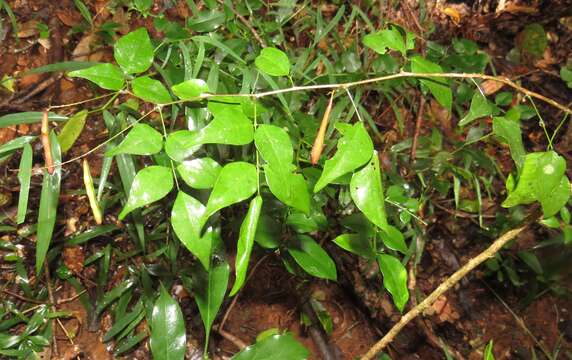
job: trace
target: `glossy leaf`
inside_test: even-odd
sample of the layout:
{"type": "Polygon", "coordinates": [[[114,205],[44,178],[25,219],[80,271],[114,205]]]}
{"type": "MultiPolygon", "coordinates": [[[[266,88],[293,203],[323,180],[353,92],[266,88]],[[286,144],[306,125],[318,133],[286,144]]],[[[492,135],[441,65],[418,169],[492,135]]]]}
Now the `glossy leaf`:
{"type": "Polygon", "coordinates": [[[199,12],[187,21],[187,26],[192,30],[198,32],[210,32],[215,30],[223,24],[226,20],[225,13],[221,11],[211,10],[205,10],[199,12]]]}
{"type": "Polygon", "coordinates": [[[113,156],[119,154],[150,155],[155,154],[161,151],[163,144],[163,136],[156,130],[147,124],[137,123],[132,128],[120,144],[106,152],[106,156],[113,156]]]}
{"type": "Polygon", "coordinates": [[[171,97],[168,91],[165,87],[160,81],[153,79],[148,76],[143,76],[132,80],[131,84],[133,91],[134,95],[145,101],[150,102],[156,104],[163,104],[168,103],[172,101],[171,97]]]}
{"type": "Polygon", "coordinates": [[[400,261],[396,258],[390,255],[380,254],[377,259],[381,271],[383,276],[383,282],[384,286],[390,293],[397,308],[402,312],[409,298],[409,292],[407,286],[407,271],[400,261]]]}
{"type": "Polygon", "coordinates": [[[565,174],[566,168],[566,160],[555,152],[553,151],[541,153],[537,161],[535,181],[532,183],[534,192],[541,203],[546,202],[546,200],[554,190],[556,188],[560,185],[562,178],[565,174]]]}
{"type": "Polygon", "coordinates": [[[71,117],[65,124],[62,130],[58,136],[58,140],[62,153],[66,153],[73,145],[81,133],[84,127],[88,113],[88,110],[82,110],[71,117]]]}
{"type": "Polygon", "coordinates": [[[114,47],[114,57],[117,62],[125,72],[131,74],[144,72],[149,69],[153,61],[154,49],[146,29],[144,28],[139,28],[118,39],[114,47]]]}
{"type": "Polygon", "coordinates": [[[204,205],[197,200],[183,192],[179,191],[171,212],[171,223],[176,235],[189,251],[196,256],[206,269],[210,267],[211,242],[206,239],[201,239],[201,232],[204,222],[204,216],[206,209],[204,205]]]}
{"type": "Polygon", "coordinates": [[[261,213],[262,203],[262,197],[258,196],[251,201],[247,214],[242,223],[239,234],[239,238],[237,244],[237,248],[235,264],[235,270],[236,274],[235,279],[230,295],[233,296],[240,290],[246,280],[247,270],[254,241],[257,230],[258,222],[261,213]]]}
{"type": "Polygon", "coordinates": [[[57,209],[59,201],[61,178],[61,152],[55,133],[52,131],[49,136],[54,167],[54,171],[51,176],[46,169],[44,170],[42,188],[40,197],[39,212],[37,225],[36,262],[36,274],[39,274],[44,263],[51,241],[57,215],[57,209]]]}
{"type": "Polygon", "coordinates": [[[182,100],[197,99],[201,94],[210,92],[208,86],[204,80],[200,79],[190,79],[178,84],[173,86],[172,90],[175,95],[182,100]]]}
{"type": "Polygon", "coordinates": [[[223,167],[215,183],[207,204],[206,215],[207,218],[219,210],[230,205],[247,199],[255,193],[257,189],[257,184],[258,174],[254,165],[246,162],[232,162],[223,167]]]}
{"type": "Polygon", "coordinates": [[[399,51],[404,57],[406,54],[406,45],[403,37],[399,31],[394,25],[390,29],[386,29],[373,34],[369,34],[364,37],[363,41],[364,45],[372,49],[379,54],[385,54],[388,49],[399,51]]]}
{"type": "Polygon", "coordinates": [[[404,254],[408,254],[408,249],[404,239],[404,236],[401,231],[397,228],[388,224],[385,229],[383,229],[380,235],[383,242],[385,246],[392,250],[398,251],[404,254]]]}
{"type": "Polygon", "coordinates": [[[195,295],[195,300],[198,306],[199,310],[205,329],[206,336],[205,345],[205,353],[208,346],[210,335],[210,331],[215,318],[223,301],[227,288],[230,271],[229,265],[225,260],[216,264],[213,264],[208,272],[199,266],[193,274],[193,291],[195,295]]]}
{"type": "MultiPolygon", "coordinates": [[[[36,123],[40,123],[42,119],[43,112],[19,112],[21,113],[16,113],[0,116],[0,128],[3,128],[14,125],[36,123]]],[[[54,113],[49,112],[48,115],[48,121],[64,121],[68,119],[68,117],[54,113]]]]}
{"type": "Polygon", "coordinates": [[[205,127],[198,131],[188,131],[184,130],[175,132],[169,135],[166,142],[165,147],[167,153],[171,159],[180,162],[192,154],[197,150],[199,145],[208,144],[243,145],[252,142],[254,135],[253,123],[240,111],[229,107],[222,111],[216,113],[214,119],[205,127]]]}
{"type": "Polygon", "coordinates": [[[256,57],[255,62],[256,67],[265,74],[273,76],[285,76],[289,75],[290,71],[290,63],[287,55],[282,51],[276,48],[268,47],[262,49],[261,53],[256,57]]]}
{"type": "Polygon", "coordinates": [[[173,187],[173,178],[171,169],[163,166],[149,166],[139,171],[132,182],[127,203],[119,215],[119,219],[123,220],[127,214],[135,209],[159,200],[166,196],[170,192],[173,187]]]}
{"type": "Polygon", "coordinates": [[[99,64],[83,69],[72,71],[68,73],[68,76],[82,78],[92,82],[104,89],[116,91],[120,90],[123,88],[125,81],[123,72],[116,65],[104,63],[106,64],[99,64]]]}
{"type": "Polygon", "coordinates": [[[31,142],[36,139],[36,136],[22,136],[14,139],[1,145],[0,148],[0,156],[14,151],[23,147],[31,142]]]}
{"type": "Polygon", "coordinates": [[[345,250],[355,254],[366,258],[371,259],[375,257],[375,253],[373,249],[370,241],[366,235],[357,233],[359,234],[343,234],[336,237],[336,238],[332,241],[345,250]]]}
{"type": "Polygon", "coordinates": [[[331,280],[336,280],[337,276],[335,263],[324,249],[310,237],[305,235],[299,235],[296,242],[288,246],[288,252],[302,268],[311,275],[316,277],[331,280]]]}
{"type": "Polygon", "coordinates": [[[186,348],[186,337],[185,320],[178,302],[172,298],[162,284],[160,290],[160,294],[153,306],[151,320],[151,325],[150,348],[154,359],[161,360],[171,360],[184,359],[186,348]]]}
{"type": "Polygon", "coordinates": [[[554,215],[564,207],[567,203],[570,197],[570,182],[567,176],[562,176],[559,184],[550,192],[545,194],[540,200],[544,216],[545,217],[549,217],[554,215]]]}
{"type": "MultiPolygon", "coordinates": [[[[438,102],[450,112],[452,107],[452,93],[448,82],[442,78],[424,78],[419,81],[427,87],[438,102]]],[[[411,58],[411,63],[412,71],[416,73],[443,73],[442,67],[420,56],[415,56],[411,58]]]]}
{"type": "Polygon", "coordinates": [[[354,170],[363,165],[370,160],[373,149],[373,144],[363,124],[360,122],[355,124],[344,133],[341,139],[338,140],[337,151],[335,155],[330,159],[326,161],[323,171],[314,188],[314,192],[318,192],[327,185],[342,176],[354,170]]]}
{"type": "Polygon", "coordinates": [[[266,181],[273,195],[279,200],[285,204],[307,214],[310,210],[310,196],[306,182],[304,178],[301,174],[290,173],[288,168],[284,168],[265,165],[264,170],[266,181]]]}
{"type": "Polygon", "coordinates": [[[353,175],[350,184],[350,193],[353,200],[356,205],[369,220],[381,229],[387,229],[388,225],[385,211],[383,189],[381,181],[381,172],[377,152],[373,150],[370,162],[364,167],[353,175]]]}
{"type": "Polygon", "coordinates": [[[288,333],[283,335],[278,334],[267,336],[262,339],[258,339],[256,343],[247,347],[233,357],[232,360],[256,360],[269,359],[292,360],[304,360],[309,358],[310,353],[303,345],[296,340],[292,334],[288,333]]]}
{"type": "Polygon", "coordinates": [[[293,158],[293,150],[289,135],[285,130],[277,126],[263,124],[258,126],[254,135],[254,139],[256,147],[262,158],[268,163],[276,167],[283,167],[291,165],[293,158]]]}
{"type": "Polygon", "coordinates": [[[17,224],[22,224],[25,220],[27,210],[29,194],[31,177],[32,171],[33,151],[31,146],[29,143],[25,143],[20,162],[18,174],[18,178],[20,185],[18,204],[17,219],[17,224]]]}
{"type": "Polygon", "coordinates": [[[520,123],[503,117],[493,117],[493,133],[509,145],[511,156],[519,170],[522,169],[526,152],[523,144],[520,123]]]}
{"type": "Polygon", "coordinates": [[[213,187],[220,173],[221,167],[215,160],[206,157],[204,158],[200,158],[184,161],[179,165],[177,166],[177,170],[181,177],[188,186],[198,189],[208,189],[213,187]]]}
{"type": "Polygon", "coordinates": [[[473,95],[468,113],[459,121],[459,126],[464,126],[468,124],[477,119],[491,115],[493,111],[493,107],[486,98],[485,96],[480,93],[480,91],[475,91],[473,95]]]}

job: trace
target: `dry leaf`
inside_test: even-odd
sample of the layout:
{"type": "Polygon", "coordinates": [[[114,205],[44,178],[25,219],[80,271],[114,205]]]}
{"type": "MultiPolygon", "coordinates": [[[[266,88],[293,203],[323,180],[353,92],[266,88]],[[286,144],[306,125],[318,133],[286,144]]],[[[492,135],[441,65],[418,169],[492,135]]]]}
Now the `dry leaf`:
{"type": "Polygon", "coordinates": [[[481,87],[485,95],[490,95],[495,93],[504,87],[505,84],[501,82],[494,80],[485,80],[481,85],[481,87]]]}

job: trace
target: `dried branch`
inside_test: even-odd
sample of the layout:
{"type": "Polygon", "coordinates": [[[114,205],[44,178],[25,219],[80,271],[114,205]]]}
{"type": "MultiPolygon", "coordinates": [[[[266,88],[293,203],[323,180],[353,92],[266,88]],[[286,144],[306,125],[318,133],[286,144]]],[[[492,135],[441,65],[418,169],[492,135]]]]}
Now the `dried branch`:
{"type": "Polygon", "coordinates": [[[41,124],[41,141],[44,151],[45,167],[50,175],[52,175],[54,171],[53,163],[53,159],[51,150],[51,146],[49,136],[49,131],[48,112],[46,109],[43,113],[41,124]]]}

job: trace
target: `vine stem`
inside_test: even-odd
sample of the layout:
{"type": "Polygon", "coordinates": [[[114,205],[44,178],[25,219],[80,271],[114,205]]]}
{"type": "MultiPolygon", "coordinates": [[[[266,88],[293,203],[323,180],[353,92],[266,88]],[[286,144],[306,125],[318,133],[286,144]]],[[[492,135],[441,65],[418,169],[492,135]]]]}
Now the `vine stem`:
{"type": "Polygon", "coordinates": [[[506,244],[518,236],[522,231],[526,229],[529,224],[527,224],[507,232],[493,242],[489,247],[479,254],[471,259],[462,267],[443,282],[428,296],[416,306],[404,315],[400,319],[386,334],[386,335],[370,348],[366,354],[360,360],[371,360],[389,344],[390,344],[399,333],[408,323],[414,319],[434,303],[438,298],[455,285],[470,272],[482,263],[493,256],[506,244]]]}

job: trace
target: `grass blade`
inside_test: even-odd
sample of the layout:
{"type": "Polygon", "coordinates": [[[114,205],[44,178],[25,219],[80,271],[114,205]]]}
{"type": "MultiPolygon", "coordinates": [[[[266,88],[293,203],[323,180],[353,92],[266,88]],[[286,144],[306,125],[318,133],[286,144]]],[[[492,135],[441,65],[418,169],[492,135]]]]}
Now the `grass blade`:
{"type": "Polygon", "coordinates": [[[19,168],[18,178],[20,185],[20,190],[18,204],[17,220],[17,224],[20,224],[24,222],[27,210],[28,199],[29,195],[30,184],[32,169],[32,157],[33,153],[31,145],[27,142],[24,146],[19,168]]]}

